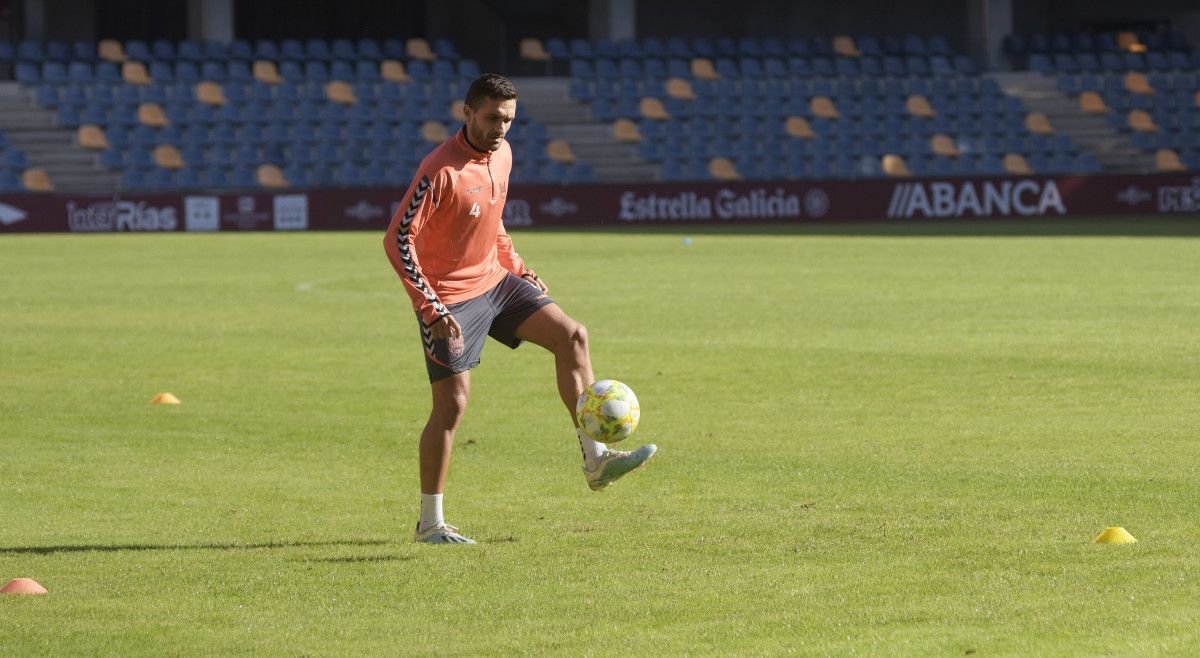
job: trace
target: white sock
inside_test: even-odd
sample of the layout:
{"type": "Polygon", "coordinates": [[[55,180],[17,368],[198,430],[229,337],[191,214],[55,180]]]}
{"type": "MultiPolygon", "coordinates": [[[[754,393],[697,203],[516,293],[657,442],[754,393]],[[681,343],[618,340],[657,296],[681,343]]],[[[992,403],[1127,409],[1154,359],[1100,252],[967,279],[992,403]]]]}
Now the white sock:
{"type": "Polygon", "coordinates": [[[421,493],[421,514],[419,526],[419,530],[423,531],[444,522],[442,503],[443,494],[427,494],[421,493]]]}
{"type": "Polygon", "coordinates": [[[603,443],[597,442],[588,437],[581,428],[577,428],[577,435],[584,457],[585,465],[592,466],[602,457],[606,447],[603,443]]]}

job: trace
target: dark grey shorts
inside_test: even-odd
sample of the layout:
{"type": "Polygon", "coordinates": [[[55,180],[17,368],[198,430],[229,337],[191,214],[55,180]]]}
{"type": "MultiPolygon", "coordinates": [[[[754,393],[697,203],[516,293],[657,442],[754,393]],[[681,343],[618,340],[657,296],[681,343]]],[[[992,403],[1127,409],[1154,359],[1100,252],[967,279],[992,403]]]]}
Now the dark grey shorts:
{"type": "Polygon", "coordinates": [[[555,302],[531,282],[510,273],[492,289],[477,297],[447,306],[448,310],[462,328],[462,339],[431,339],[429,328],[418,317],[429,380],[433,382],[468,370],[478,365],[486,337],[489,336],[515,350],[522,342],[516,335],[517,327],[540,308],[555,302]]]}

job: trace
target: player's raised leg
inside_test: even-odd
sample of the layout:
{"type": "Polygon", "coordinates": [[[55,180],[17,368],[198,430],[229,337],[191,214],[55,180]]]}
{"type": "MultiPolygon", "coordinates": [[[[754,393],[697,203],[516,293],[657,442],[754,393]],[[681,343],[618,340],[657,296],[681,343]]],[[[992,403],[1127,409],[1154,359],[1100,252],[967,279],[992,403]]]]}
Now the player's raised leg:
{"type": "Polygon", "coordinates": [[[519,325],[516,332],[518,337],[542,346],[554,355],[559,394],[572,420],[584,457],[584,471],[590,488],[597,490],[603,489],[625,474],[640,467],[656,453],[656,446],[648,444],[632,452],[612,450],[586,436],[579,428],[575,412],[576,403],[586,387],[595,381],[590,360],[587,331],[583,325],[570,317],[556,304],[552,303],[542,307],[519,325]]]}
{"type": "Polygon", "coordinates": [[[432,382],[432,411],[420,439],[420,476],[422,496],[421,517],[416,530],[415,541],[433,543],[459,543],[474,544],[473,540],[463,537],[456,528],[445,523],[442,506],[442,496],[448,473],[455,432],[465,413],[470,393],[470,372],[466,371],[432,382]]]}

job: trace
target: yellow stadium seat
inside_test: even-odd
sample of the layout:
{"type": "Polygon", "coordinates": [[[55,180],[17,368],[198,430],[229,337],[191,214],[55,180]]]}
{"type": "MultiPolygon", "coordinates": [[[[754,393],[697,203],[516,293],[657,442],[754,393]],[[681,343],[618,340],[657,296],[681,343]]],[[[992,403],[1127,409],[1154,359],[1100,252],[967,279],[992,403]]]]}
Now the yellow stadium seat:
{"type": "Polygon", "coordinates": [[[714,157],[709,161],[708,168],[710,174],[715,178],[719,180],[739,180],[743,177],[737,171],[734,165],[728,158],[722,157],[714,157]]]}
{"type": "Polygon", "coordinates": [[[136,85],[150,85],[152,81],[148,74],[146,67],[143,63],[134,61],[125,61],[122,65],[122,77],[125,82],[136,85]]]}
{"type": "Polygon", "coordinates": [[[881,166],[885,175],[893,177],[910,177],[913,175],[906,162],[901,156],[893,154],[887,154],[881,157],[881,166]]]}
{"type": "Polygon", "coordinates": [[[811,139],[816,136],[806,118],[799,116],[789,116],[785,122],[785,130],[788,135],[796,138],[811,139]]]}
{"type": "Polygon", "coordinates": [[[343,81],[331,81],[326,86],[326,95],[331,101],[343,104],[350,105],[357,103],[357,99],[350,84],[343,81]]]}
{"type": "Polygon", "coordinates": [[[822,118],[836,119],[841,117],[833,102],[830,98],[823,96],[815,96],[810,101],[810,110],[814,116],[822,118]]]}
{"type": "Polygon", "coordinates": [[[1125,89],[1130,92],[1138,94],[1151,94],[1155,93],[1148,80],[1144,74],[1133,71],[1130,71],[1124,76],[1123,81],[1125,89]]]}
{"type": "Polygon", "coordinates": [[[1186,171],[1187,167],[1181,162],[1179,156],[1174,150],[1167,148],[1162,148],[1157,151],[1155,157],[1155,168],[1159,171],[1169,171],[1173,172],[1186,171]]]}
{"type": "Polygon", "coordinates": [[[267,84],[276,85],[281,84],[283,81],[274,62],[263,60],[259,60],[254,62],[253,69],[253,75],[256,80],[267,84]]]}
{"type": "Polygon", "coordinates": [[[466,117],[463,109],[464,103],[462,100],[453,100],[450,104],[448,110],[449,115],[458,123],[466,123],[466,117]]]}
{"type": "Polygon", "coordinates": [[[120,41],[113,39],[104,39],[99,42],[97,50],[99,57],[107,61],[117,63],[124,62],[127,58],[120,41]]]}
{"type": "Polygon", "coordinates": [[[402,62],[394,60],[386,60],[381,63],[381,77],[386,81],[405,83],[411,82],[412,78],[408,75],[402,62]]]}
{"type": "Polygon", "coordinates": [[[103,128],[96,125],[86,124],[80,126],[77,132],[77,141],[81,147],[93,150],[103,150],[109,148],[110,146],[103,128]]]}
{"type": "Polygon", "coordinates": [[[639,110],[642,117],[655,120],[665,120],[670,118],[663,105],[659,99],[652,97],[641,98],[639,105],[639,110]]]}
{"type": "Polygon", "coordinates": [[[1117,44],[1119,49],[1134,52],[1144,52],[1145,46],[1140,43],[1136,34],[1131,31],[1118,32],[1117,39],[1117,44]]]}
{"type": "Polygon", "coordinates": [[[696,100],[696,95],[689,81],[682,78],[671,78],[666,81],[666,91],[667,95],[673,98],[691,101],[696,100]]]}
{"type": "Polygon", "coordinates": [[[139,105],[137,115],[139,123],[154,127],[162,127],[170,124],[165,116],[162,107],[156,103],[147,102],[139,105]]]}
{"type": "Polygon", "coordinates": [[[711,60],[701,57],[691,60],[691,71],[694,78],[705,80],[717,80],[721,79],[721,75],[717,73],[711,60]]]}
{"type": "Polygon", "coordinates": [[[1135,109],[1128,114],[1127,121],[1129,126],[1136,131],[1141,132],[1156,132],[1159,130],[1152,118],[1145,110],[1135,109]]]}
{"type": "Polygon", "coordinates": [[[289,184],[281,169],[276,164],[261,164],[257,169],[256,176],[259,185],[266,188],[287,188],[289,184]]]}
{"type": "Polygon", "coordinates": [[[951,157],[958,157],[960,153],[953,139],[949,135],[938,133],[932,136],[930,140],[930,147],[934,154],[951,157]]]}
{"type": "Polygon", "coordinates": [[[1110,110],[1105,104],[1100,94],[1094,91],[1085,91],[1080,96],[1080,108],[1082,112],[1101,114],[1106,113],[1110,110]]]}
{"type": "Polygon", "coordinates": [[[432,61],[438,58],[432,50],[428,42],[422,38],[409,38],[406,43],[406,54],[411,58],[419,59],[427,61],[432,61]]]}
{"type": "Polygon", "coordinates": [[[154,148],[152,155],[155,164],[160,167],[168,169],[179,169],[185,166],[181,153],[175,146],[169,145],[160,145],[154,148]]]}
{"type": "Polygon", "coordinates": [[[448,130],[446,125],[439,121],[433,120],[427,120],[422,125],[420,131],[422,137],[426,142],[435,143],[440,143],[445,141],[448,137],[448,130]]]}
{"type": "Polygon", "coordinates": [[[520,57],[525,60],[539,62],[547,62],[551,60],[551,57],[545,49],[541,40],[536,38],[523,38],[519,44],[519,49],[520,57]]]}
{"type": "Polygon", "coordinates": [[[629,119],[625,118],[621,118],[614,121],[613,128],[614,136],[619,142],[632,143],[641,142],[643,138],[636,123],[629,119]]]}
{"type": "Polygon", "coordinates": [[[846,57],[861,57],[862,53],[858,50],[852,37],[843,35],[833,37],[833,49],[836,55],[846,57]]]}
{"type": "Polygon", "coordinates": [[[223,92],[223,88],[219,84],[209,81],[205,81],[196,85],[195,91],[195,95],[198,100],[203,103],[216,106],[225,105],[228,101],[223,92]]]}
{"type": "Polygon", "coordinates": [[[574,163],[577,159],[571,148],[569,143],[563,139],[553,139],[548,142],[546,148],[546,153],[549,158],[554,161],[564,163],[574,163]]]}
{"type": "Polygon", "coordinates": [[[1022,154],[1018,153],[1007,153],[1003,159],[1003,166],[1008,173],[1024,175],[1034,174],[1032,169],[1022,154]]]}
{"type": "Polygon", "coordinates": [[[1025,125],[1028,130],[1035,134],[1047,135],[1054,134],[1056,131],[1049,121],[1045,114],[1038,112],[1030,112],[1025,119],[1025,125]]]}
{"type": "Polygon", "coordinates": [[[40,168],[30,168],[22,172],[22,185],[26,190],[34,192],[53,192],[55,188],[45,170],[40,168]]]}
{"type": "Polygon", "coordinates": [[[926,97],[922,95],[911,95],[906,99],[905,108],[911,115],[921,117],[935,117],[936,113],[926,97]]]}

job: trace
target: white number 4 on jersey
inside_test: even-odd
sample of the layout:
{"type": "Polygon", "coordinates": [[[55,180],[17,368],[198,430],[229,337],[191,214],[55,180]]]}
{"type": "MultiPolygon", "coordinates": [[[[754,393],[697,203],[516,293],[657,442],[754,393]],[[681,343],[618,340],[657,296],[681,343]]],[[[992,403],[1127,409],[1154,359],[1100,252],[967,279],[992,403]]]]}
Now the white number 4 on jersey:
{"type": "Polygon", "coordinates": [[[481,215],[481,211],[479,203],[475,202],[470,209],[468,214],[472,217],[478,217],[481,215]]]}

